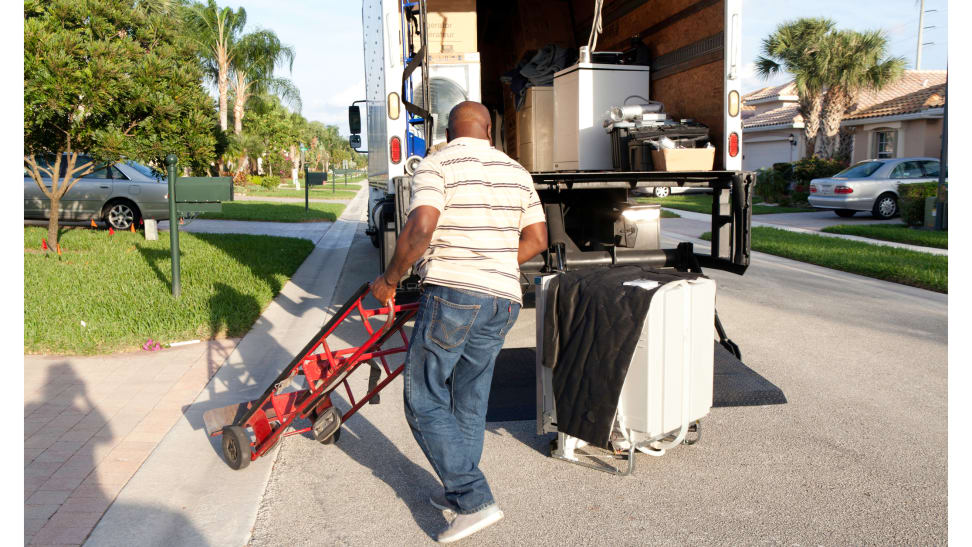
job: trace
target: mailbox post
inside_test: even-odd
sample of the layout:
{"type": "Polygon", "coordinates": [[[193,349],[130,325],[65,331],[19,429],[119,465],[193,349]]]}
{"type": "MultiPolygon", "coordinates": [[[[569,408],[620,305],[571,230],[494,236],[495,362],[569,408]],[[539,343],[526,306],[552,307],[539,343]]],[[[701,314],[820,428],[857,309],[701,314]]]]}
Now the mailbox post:
{"type": "Polygon", "coordinates": [[[172,269],[172,295],[177,298],[181,295],[180,271],[180,259],[178,233],[178,220],[176,208],[176,173],[177,157],[173,154],[169,154],[166,158],[168,181],[169,208],[170,245],[172,269]]]}

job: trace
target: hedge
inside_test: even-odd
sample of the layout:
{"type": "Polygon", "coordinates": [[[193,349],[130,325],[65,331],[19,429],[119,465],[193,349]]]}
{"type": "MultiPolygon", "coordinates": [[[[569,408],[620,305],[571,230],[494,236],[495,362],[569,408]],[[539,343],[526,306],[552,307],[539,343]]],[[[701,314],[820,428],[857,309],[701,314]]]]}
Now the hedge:
{"type": "Polygon", "coordinates": [[[938,190],[938,182],[928,182],[926,183],[902,184],[898,186],[899,202],[899,208],[902,220],[907,224],[913,226],[923,226],[924,222],[925,202],[927,197],[933,197],[937,196],[938,190]]]}

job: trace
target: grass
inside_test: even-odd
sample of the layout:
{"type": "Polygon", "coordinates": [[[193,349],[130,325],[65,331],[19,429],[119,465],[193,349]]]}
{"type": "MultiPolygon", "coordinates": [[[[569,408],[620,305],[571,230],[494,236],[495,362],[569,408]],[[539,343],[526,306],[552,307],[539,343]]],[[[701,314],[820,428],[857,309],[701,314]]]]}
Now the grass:
{"type": "Polygon", "coordinates": [[[147,242],[141,233],[118,232],[109,237],[106,231],[80,228],[65,229],[61,238],[62,257],[40,252],[41,238],[46,236],[46,227],[24,227],[24,353],[67,354],[97,354],[138,348],[149,338],[164,343],[200,338],[243,336],[312,250],[313,243],[303,239],[231,234],[181,234],[181,297],[177,300],[171,296],[171,262],[168,236],[147,242]]]}
{"type": "Polygon", "coordinates": [[[884,224],[874,224],[870,225],[839,225],[827,227],[821,231],[832,233],[852,235],[887,241],[944,249],[948,249],[948,232],[918,229],[914,229],[906,225],[884,224]]]}
{"type": "MultiPolygon", "coordinates": [[[[943,293],[948,293],[948,258],[944,256],[836,238],[791,232],[770,227],[753,227],[751,245],[754,250],[856,274],[931,290],[943,293]]],[[[700,237],[707,241],[711,239],[711,233],[707,232],[700,237]]]]}
{"type": "Polygon", "coordinates": [[[676,213],[666,210],[662,209],[664,210],[661,210],[661,218],[681,218],[681,216],[676,213]]]}
{"type": "MultiPolygon", "coordinates": [[[[310,199],[350,199],[354,197],[360,188],[359,184],[349,184],[345,187],[342,181],[335,185],[335,191],[332,192],[330,184],[320,187],[311,187],[309,194],[310,199]]],[[[283,188],[271,190],[267,190],[259,186],[251,185],[247,187],[246,195],[253,197],[279,197],[302,198],[306,197],[304,187],[299,190],[291,188],[283,188]]]]}
{"type": "MultiPolygon", "coordinates": [[[[711,214],[712,200],[712,196],[708,194],[684,195],[671,195],[664,198],[646,197],[638,198],[638,202],[643,203],[656,203],[665,207],[691,211],[706,214],[711,214]]],[[[807,212],[813,212],[815,209],[807,207],[790,207],[759,205],[753,205],[753,214],[773,214],[807,212]]]]}
{"type": "Polygon", "coordinates": [[[220,213],[203,213],[198,218],[213,219],[284,222],[304,222],[335,221],[344,210],[345,205],[340,203],[309,203],[309,210],[305,212],[305,204],[291,203],[248,201],[224,202],[220,213]]]}

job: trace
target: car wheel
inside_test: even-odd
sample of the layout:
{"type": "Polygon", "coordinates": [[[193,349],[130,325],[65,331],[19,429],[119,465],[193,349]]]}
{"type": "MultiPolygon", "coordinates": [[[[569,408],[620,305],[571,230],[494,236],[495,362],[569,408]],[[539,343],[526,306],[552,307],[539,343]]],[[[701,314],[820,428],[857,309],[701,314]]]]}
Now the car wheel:
{"type": "Polygon", "coordinates": [[[661,198],[667,197],[670,193],[670,187],[653,187],[653,193],[654,197],[661,198]]]}
{"type": "Polygon", "coordinates": [[[119,200],[106,204],[102,212],[102,218],[109,226],[117,230],[127,230],[139,220],[140,213],[137,207],[131,202],[119,200]]]}
{"type": "Polygon", "coordinates": [[[857,211],[853,210],[843,209],[835,210],[836,215],[840,217],[845,218],[853,217],[857,211]]]}
{"type": "Polygon", "coordinates": [[[886,193],[879,196],[875,202],[872,211],[873,217],[885,220],[892,218],[898,211],[897,201],[895,196],[890,193],[886,193]]]}

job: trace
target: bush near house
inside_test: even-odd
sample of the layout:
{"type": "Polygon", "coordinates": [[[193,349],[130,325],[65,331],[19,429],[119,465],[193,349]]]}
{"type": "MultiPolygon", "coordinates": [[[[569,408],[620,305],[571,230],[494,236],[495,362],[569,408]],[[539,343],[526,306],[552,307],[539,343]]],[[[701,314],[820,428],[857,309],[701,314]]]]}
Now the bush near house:
{"type": "Polygon", "coordinates": [[[899,208],[902,220],[907,224],[911,226],[924,226],[925,201],[927,197],[937,197],[938,185],[935,181],[927,183],[903,184],[899,186],[898,190],[899,196],[899,208]]]}
{"type": "Polygon", "coordinates": [[[794,162],[775,163],[771,169],[760,169],[757,174],[756,194],[764,201],[768,203],[775,203],[787,207],[799,207],[807,204],[809,182],[816,178],[823,178],[832,176],[848,166],[843,161],[823,159],[815,156],[811,156],[794,162]]]}

